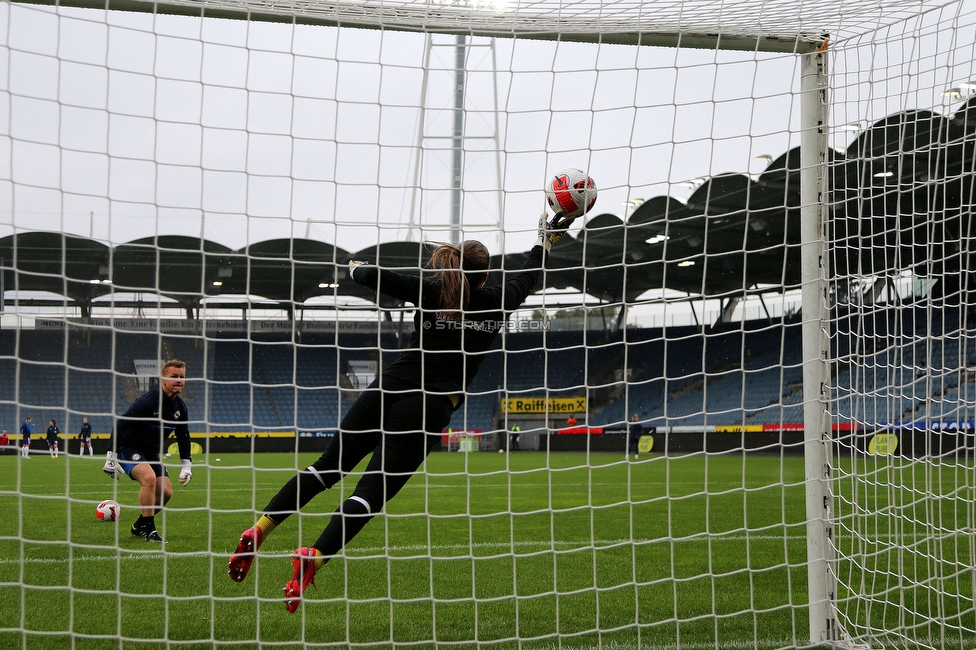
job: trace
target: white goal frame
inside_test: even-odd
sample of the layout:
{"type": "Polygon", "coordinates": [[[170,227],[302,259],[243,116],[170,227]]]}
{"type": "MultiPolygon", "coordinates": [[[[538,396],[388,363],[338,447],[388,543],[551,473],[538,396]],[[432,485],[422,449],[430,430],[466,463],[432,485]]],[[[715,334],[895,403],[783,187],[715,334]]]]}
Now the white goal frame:
{"type": "Polygon", "coordinates": [[[639,2],[608,9],[595,0],[567,3],[565,12],[554,12],[547,2],[526,3],[510,13],[482,4],[357,2],[313,3],[296,0],[268,3],[255,0],[160,1],[130,0],[40,0],[34,4],[327,26],[415,31],[464,36],[507,37],[603,43],[791,53],[800,58],[800,181],[804,455],[805,459],[806,535],[810,643],[850,645],[836,615],[831,480],[832,430],[830,380],[828,231],[829,187],[829,86],[827,66],[832,41],[861,35],[947,4],[933,0],[884,2],[844,17],[831,13],[829,2],[814,3],[795,18],[786,18],[774,28],[759,28],[763,12],[789,11],[798,4],[790,0],[768,0],[762,10],[750,5],[735,17],[717,17],[704,8],[695,16],[699,2],[674,0],[646,5],[639,2]],[[816,11],[826,12],[819,24],[814,20],[816,11]]]}

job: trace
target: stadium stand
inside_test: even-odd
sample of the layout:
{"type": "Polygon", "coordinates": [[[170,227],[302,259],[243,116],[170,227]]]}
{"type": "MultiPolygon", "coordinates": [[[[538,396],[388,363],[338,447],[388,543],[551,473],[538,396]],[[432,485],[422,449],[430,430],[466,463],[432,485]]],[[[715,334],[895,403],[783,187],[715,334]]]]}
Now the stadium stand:
{"type": "MultiPolygon", "coordinates": [[[[398,340],[391,334],[307,335],[298,342],[279,334],[234,338],[210,338],[204,347],[191,337],[93,330],[52,331],[0,330],[0,375],[11,380],[0,382],[0,424],[13,431],[27,413],[43,424],[53,417],[68,434],[77,430],[83,417],[89,417],[97,433],[110,431],[114,420],[141,391],[134,374],[134,360],[177,357],[188,362],[189,376],[185,394],[196,431],[284,430],[332,430],[358,393],[349,376],[349,361],[382,359],[384,365],[397,357],[398,340]]],[[[589,425],[619,427],[636,412],[647,426],[802,423],[802,353],[798,319],[784,325],[759,322],[711,327],[705,337],[700,327],[661,330],[509,332],[487,354],[463,406],[451,421],[451,428],[492,432],[500,421],[499,402],[505,397],[587,395],[590,404],[589,425]]],[[[933,321],[939,332],[926,331],[927,316],[905,308],[880,313],[868,331],[848,332],[842,317],[832,339],[838,360],[831,379],[839,416],[863,423],[909,422],[925,418],[951,420],[976,403],[973,369],[976,365],[976,334],[960,322],[965,316],[951,307],[933,321]]]]}

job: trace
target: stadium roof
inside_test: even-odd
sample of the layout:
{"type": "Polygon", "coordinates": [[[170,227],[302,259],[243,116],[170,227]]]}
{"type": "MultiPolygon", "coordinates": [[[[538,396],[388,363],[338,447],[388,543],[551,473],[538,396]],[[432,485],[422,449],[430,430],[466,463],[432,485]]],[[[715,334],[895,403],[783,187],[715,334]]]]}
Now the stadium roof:
{"type": "MultiPolygon", "coordinates": [[[[644,201],[625,222],[611,214],[591,218],[576,236],[568,235],[554,245],[545,282],[547,288],[571,288],[604,300],[633,302],[649,290],[666,288],[697,296],[737,296],[744,291],[783,290],[799,285],[799,149],[792,149],[773,162],[759,177],[731,174],[708,178],[685,203],[663,196],[644,201]]],[[[867,277],[893,269],[953,281],[970,267],[967,248],[976,189],[976,98],[971,98],[959,112],[946,116],[927,111],[905,111],[887,117],[861,132],[845,152],[832,152],[829,236],[832,242],[830,264],[834,273],[867,277]]],[[[418,269],[430,253],[420,242],[393,242],[349,252],[325,242],[302,239],[283,239],[259,242],[237,251],[207,240],[180,236],[157,236],[110,247],[85,238],[54,232],[28,232],[0,239],[0,262],[5,290],[52,292],[88,314],[93,301],[113,293],[155,293],[172,299],[191,310],[207,298],[223,296],[261,296],[291,311],[315,297],[338,295],[370,298],[367,292],[347,278],[345,268],[351,258],[395,268],[418,269]]],[[[519,269],[526,253],[492,257],[492,269],[519,269]]],[[[501,282],[500,273],[493,273],[489,283],[501,282]]]]}

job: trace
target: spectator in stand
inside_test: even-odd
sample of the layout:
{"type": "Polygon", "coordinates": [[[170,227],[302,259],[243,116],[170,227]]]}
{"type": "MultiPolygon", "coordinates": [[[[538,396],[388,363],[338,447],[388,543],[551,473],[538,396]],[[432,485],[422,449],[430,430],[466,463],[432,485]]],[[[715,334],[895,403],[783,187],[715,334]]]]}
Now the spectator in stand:
{"type": "Polygon", "coordinates": [[[5,428],[0,435],[0,446],[5,446],[9,445],[9,437],[8,433],[5,428]]]}
{"type": "Polygon", "coordinates": [[[575,416],[571,414],[568,418],[566,422],[567,427],[571,428],[576,427],[578,422],[575,416]]]}
{"type": "MultiPolygon", "coordinates": [[[[632,452],[636,461],[639,456],[639,445],[640,439],[643,433],[643,428],[638,419],[638,413],[633,413],[628,429],[628,454],[632,452]]],[[[629,455],[625,455],[625,459],[629,459],[629,455]]]]}
{"type": "Polygon", "coordinates": [[[919,363],[919,365],[916,370],[916,378],[920,378],[924,377],[927,373],[927,365],[924,360],[919,363]]]}

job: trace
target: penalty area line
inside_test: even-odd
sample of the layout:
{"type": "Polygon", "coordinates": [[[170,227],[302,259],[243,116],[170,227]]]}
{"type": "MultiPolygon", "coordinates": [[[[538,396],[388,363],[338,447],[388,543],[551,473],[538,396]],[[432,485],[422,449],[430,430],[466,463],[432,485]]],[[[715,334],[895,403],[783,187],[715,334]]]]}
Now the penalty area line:
{"type": "MultiPolygon", "coordinates": [[[[600,550],[632,544],[672,543],[679,544],[703,540],[701,538],[675,540],[659,539],[629,539],[578,541],[541,541],[485,542],[466,544],[405,545],[354,547],[345,549],[343,553],[346,557],[424,552],[453,552],[469,550],[493,550],[535,549],[542,551],[552,548],[559,550],[600,550]]],[[[73,562],[93,562],[142,560],[169,557],[175,558],[196,557],[227,557],[231,551],[199,551],[183,552],[143,551],[133,552],[128,549],[119,549],[125,554],[117,555],[74,555],[73,562]]],[[[26,557],[22,558],[0,558],[0,565],[19,564],[65,564],[69,561],[67,557],[51,558],[26,557]]],[[[258,552],[261,557],[289,557],[293,553],[289,551],[276,552],[258,552]]],[[[762,536],[750,535],[748,539],[782,541],[784,536],[762,536]]],[[[723,540],[746,540],[746,535],[717,537],[723,540]]],[[[804,536],[790,536],[789,539],[802,540],[804,536]]]]}

